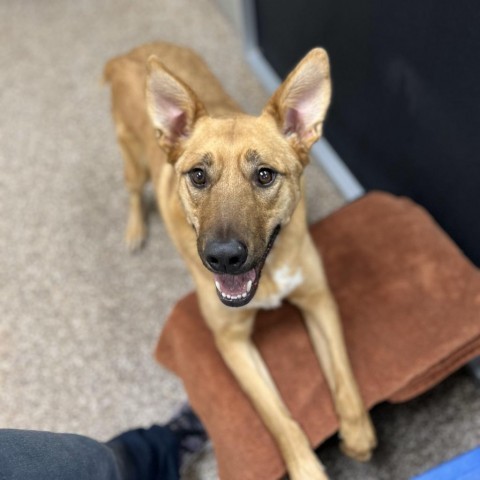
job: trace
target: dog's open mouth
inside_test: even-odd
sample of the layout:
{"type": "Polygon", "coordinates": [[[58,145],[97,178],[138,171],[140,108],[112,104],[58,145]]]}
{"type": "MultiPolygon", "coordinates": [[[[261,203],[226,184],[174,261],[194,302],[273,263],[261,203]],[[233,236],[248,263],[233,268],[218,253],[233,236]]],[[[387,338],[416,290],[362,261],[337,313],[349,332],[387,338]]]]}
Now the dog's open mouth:
{"type": "Polygon", "coordinates": [[[226,274],[214,274],[215,283],[219,297],[223,303],[229,306],[241,306],[246,304],[250,301],[254,294],[258,285],[258,277],[255,267],[245,273],[236,275],[226,274]]]}
{"type": "Polygon", "coordinates": [[[246,272],[234,275],[230,274],[214,274],[214,278],[218,296],[225,305],[233,307],[240,307],[249,303],[255,294],[258,286],[262,270],[266,259],[280,230],[280,226],[277,226],[270,237],[267,247],[261,259],[255,267],[246,272]]]}

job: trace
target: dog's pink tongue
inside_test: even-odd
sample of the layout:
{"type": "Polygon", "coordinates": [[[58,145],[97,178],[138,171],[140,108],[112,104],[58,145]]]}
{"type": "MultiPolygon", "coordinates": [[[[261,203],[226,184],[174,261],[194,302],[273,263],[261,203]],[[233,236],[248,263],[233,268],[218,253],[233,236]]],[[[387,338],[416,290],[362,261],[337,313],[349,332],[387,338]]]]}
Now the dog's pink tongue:
{"type": "Polygon", "coordinates": [[[245,273],[237,275],[223,274],[215,274],[214,277],[217,288],[221,293],[235,297],[249,292],[256,277],[255,268],[245,273]]]}

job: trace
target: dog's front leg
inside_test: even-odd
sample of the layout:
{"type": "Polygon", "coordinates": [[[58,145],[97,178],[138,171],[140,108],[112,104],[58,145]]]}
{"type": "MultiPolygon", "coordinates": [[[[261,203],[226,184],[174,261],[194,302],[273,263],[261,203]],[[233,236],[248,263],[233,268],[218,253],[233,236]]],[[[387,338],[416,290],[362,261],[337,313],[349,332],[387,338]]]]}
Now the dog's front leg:
{"type": "Polygon", "coordinates": [[[216,344],[225,362],[255,407],[257,411],[275,440],[287,467],[291,480],[326,480],[327,477],[322,466],[311,449],[307,437],[296,422],[292,418],[280,396],[264,362],[251,340],[251,332],[255,316],[255,312],[243,310],[227,312],[227,321],[220,326],[216,325],[214,332],[216,344]]]}
{"type": "Polygon", "coordinates": [[[365,407],[351,368],[344,340],[342,328],[337,306],[328,284],[319,255],[309,236],[305,247],[302,251],[304,260],[300,266],[305,283],[289,296],[289,300],[300,308],[304,317],[307,329],[328,384],[331,391],[340,426],[339,433],[342,442],[341,447],[346,454],[360,461],[367,461],[376,445],[375,432],[368,412],[365,407]]]}

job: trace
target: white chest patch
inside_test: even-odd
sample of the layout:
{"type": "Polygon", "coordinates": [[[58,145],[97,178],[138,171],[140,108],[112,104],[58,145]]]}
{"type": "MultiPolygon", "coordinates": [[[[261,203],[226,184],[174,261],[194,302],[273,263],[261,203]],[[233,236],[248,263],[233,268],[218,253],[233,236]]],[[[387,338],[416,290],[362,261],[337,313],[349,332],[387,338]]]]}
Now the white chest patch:
{"type": "Polygon", "coordinates": [[[283,299],[287,297],[292,292],[300,285],[301,285],[304,279],[301,270],[299,269],[294,272],[292,272],[289,266],[284,266],[273,272],[273,279],[277,289],[275,293],[271,294],[264,298],[253,302],[255,307],[259,308],[268,309],[276,308],[280,306],[283,299]]]}

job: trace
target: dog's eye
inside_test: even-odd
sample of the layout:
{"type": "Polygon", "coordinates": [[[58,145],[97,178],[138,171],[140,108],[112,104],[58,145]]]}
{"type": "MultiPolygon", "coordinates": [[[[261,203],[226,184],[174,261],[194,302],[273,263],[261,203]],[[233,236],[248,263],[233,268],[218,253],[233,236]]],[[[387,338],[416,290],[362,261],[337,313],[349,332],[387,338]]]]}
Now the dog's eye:
{"type": "Polygon", "coordinates": [[[205,187],[207,179],[206,174],[204,170],[200,168],[195,168],[189,172],[189,176],[194,186],[198,187],[199,188],[205,187]]]}
{"type": "Polygon", "coordinates": [[[268,168],[262,168],[258,171],[257,176],[257,182],[260,186],[265,187],[270,186],[274,181],[276,177],[276,172],[268,168]]]}

